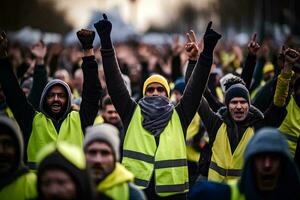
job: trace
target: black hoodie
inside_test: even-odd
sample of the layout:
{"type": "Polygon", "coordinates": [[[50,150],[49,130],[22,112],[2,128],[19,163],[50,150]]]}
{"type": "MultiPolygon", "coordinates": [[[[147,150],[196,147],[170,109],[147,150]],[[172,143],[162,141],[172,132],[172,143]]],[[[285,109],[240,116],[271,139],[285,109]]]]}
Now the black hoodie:
{"type": "Polygon", "coordinates": [[[245,159],[243,170],[239,184],[239,188],[241,193],[245,194],[247,200],[255,200],[270,199],[274,200],[278,199],[287,199],[291,200],[295,199],[300,199],[300,179],[299,172],[290,154],[286,140],[282,134],[276,129],[272,128],[264,128],[257,132],[249,142],[244,155],[244,161],[245,159]],[[253,159],[256,155],[262,153],[275,153],[280,155],[282,160],[282,165],[280,176],[275,190],[270,193],[266,194],[261,193],[257,188],[254,177],[255,177],[253,170],[253,159]]]}
{"type": "Polygon", "coordinates": [[[76,146],[71,145],[67,143],[61,142],[56,143],[51,143],[41,150],[37,157],[38,162],[39,162],[37,174],[37,183],[38,199],[44,199],[43,194],[41,188],[41,176],[48,170],[61,170],[69,175],[76,186],[76,200],[94,200],[96,197],[96,192],[95,187],[92,181],[90,173],[87,168],[84,154],[82,150],[76,146]]]}

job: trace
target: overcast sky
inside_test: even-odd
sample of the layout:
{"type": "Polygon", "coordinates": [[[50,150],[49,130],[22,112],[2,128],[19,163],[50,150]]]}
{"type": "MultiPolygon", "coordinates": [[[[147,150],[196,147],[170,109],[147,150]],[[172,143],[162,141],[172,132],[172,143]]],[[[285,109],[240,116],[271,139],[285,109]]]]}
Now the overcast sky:
{"type": "Polygon", "coordinates": [[[204,7],[208,4],[206,3],[214,0],[147,0],[136,0],[135,7],[130,0],[62,0],[54,0],[58,2],[57,3],[57,7],[61,9],[66,10],[68,20],[76,27],[74,28],[80,28],[84,26],[88,20],[93,9],[98,10],[106,10],[114,8],[118,8],[122,17],[123,17],[125,21],[134,25],[137,30],[142,32],[148,28],[151,23],[162,26],[170,20],[175,17],[174,14],[182,2],[189,2],[193,3],[196,7],[204,7]]]}

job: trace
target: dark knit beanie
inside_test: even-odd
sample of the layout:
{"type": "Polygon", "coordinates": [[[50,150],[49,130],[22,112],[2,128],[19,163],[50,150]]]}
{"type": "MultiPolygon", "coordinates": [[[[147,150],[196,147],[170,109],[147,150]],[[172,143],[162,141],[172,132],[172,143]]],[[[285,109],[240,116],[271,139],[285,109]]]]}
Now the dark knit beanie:
{"type": "Polygon", "coordinates": [[[250,97],[248,89],[243,85],[241,84],[235,84],[228,88],[228,89],[225,94],[225,103],[227,107],[230,101],[230,100],[236,97],[241,97],[245,99],[248,103],[249,105],[250,103],[250,97]]]}
{"type": "Polygon", "coordinates": [[[177,90],[178,91],[182,94],[183,94],[185,87],[185,80],[182,78],[180,78],[175,81],[173,90],[177,90]]]}

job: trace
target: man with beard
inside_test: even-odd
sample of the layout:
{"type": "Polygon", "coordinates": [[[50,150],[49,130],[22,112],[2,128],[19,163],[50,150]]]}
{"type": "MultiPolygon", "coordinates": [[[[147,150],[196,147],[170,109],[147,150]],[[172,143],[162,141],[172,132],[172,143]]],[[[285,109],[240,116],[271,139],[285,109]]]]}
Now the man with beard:
{"type": "Polygon", "coordinates": [[[121,142],[120,149],[120,161],[122,158],[122,146],[124,138],[124,128],[121,120],[119,115],[116,110],[109,96],[105,96],[102,102],[102,114],[96,117],[94,125],[96,124],[107,123],[112,125],[116,127],[119,131],[119,137],[121,142]]]}
{"type": "Polygon", "coordinates": [[[101,52],[104,70],[108,91],[116,109],[120,116],[124,126],[125,132],[122,164],[135,175],[135,184],[144,190],[148,199],[186,199],[186,194],[189,188],[188,181],[187,157],[185,140],[187,128],[195,115],[201,99],[201,94],[206,86],[208,76],[202,78],[202,74],[208,74],[211,69],[214,48],[221,36],[211,28],[212,22],[208,24],[204,37],[204,49],[199,58],[190,80],[187,85],[182,98],[175,107],[170,100],[170,88],[167,81],[163,76],[156,74],[151,76],[144,82],[143,89],[143,97],[139,102],[135,102],[131,97],[124,83],[117,61],[110,36],[112,25],[104,13],[103,19],[94,24],[100,38],[101,44],[101,52]],[[201,86],[200,79],[205,80],[201,86]]]}
{"type": "Polygon", "coordinates": [[[24,152],[23,144],[23,140],[22,135],[15,121],[12,120],[4,116],[0,116],[0,200],[21,200],[35,198],[36,196],[36,191],[35,187],[36,181],[36,175],[28,170],[25,166],[23,162],[23,150],[24,152]]]}
{"type": "Polygon", "coordinates": [[[106,96],[102,101],[102,114],[95,119],[95,124],[99,124],[105,122],[103,123],[108,123],[113,125],[116,127],[117,127],[121,134],[124,132],[122,123],[120,117],[115,108],[109,96],[106,96]]]}
{"type": "Polygon", "coordinates": [[[45,87],[41,96],[40,103],[40,112],[37,112],[28,102],[25,95],[20,88],[9,61],[7,57],[7,40],[4,32],[1,33],[0,40],[0,80],[4,92],[6,96],[6,100],[23,132],[24,141],[27,148],[27,156],[28,164],[31,168],[35,168],[36,153],[43,147],[50,142],[59,141],[66,141],[81,148],[83,140],[83,130],[88,126],[92,124],[97,113],[99,100],[101,96],[101,86],[98,77],[98,64],[96,63],[92,45],[95,34],[93,31],[85,30],[77,31],[77,35],[82,45],[84,54],[82,67],[85,78],[83,88],[81,108],[79,112],[71,110],[71,92],[69,86],[63,81],[55,79],[49,82],[45,87]]]}
{"type": "Polygon", "coordinates": [[[229,184],[222,184],[214,182],[204,182],[204,181],[197,183],[190,193],[189,196],[191,200],[202,199],[208,199],[212,200],[216,199],[233,200],[240,200],[244,199],[251,200],[277,200],[286,199],[293,200],[300,199],[300,175],[289,151],[286,140],[277,129],[271,128],[263,128],[254,135],[246,148],[244,156],[245,162],[240,180],[236,181],[230,181],[229,184]]]}
{"type": "Polygon", "coordinates": [[[84,141],[84,150],[88,164],[92,170],[94,180],[97,185],[97,189],[100,194],[100,199],[124,200],[141,200],[145,199],[143,193],[132,183],[134,178],[132,173],[128,171],[118,162],[120,157],[119,151],[119,147],[120,141],[118,136],[119,132],[115,127],[109,124],[103,123],[103,124],[92,126],[94,127],[88,127],[86,131],[86,135],[84,141]]]}

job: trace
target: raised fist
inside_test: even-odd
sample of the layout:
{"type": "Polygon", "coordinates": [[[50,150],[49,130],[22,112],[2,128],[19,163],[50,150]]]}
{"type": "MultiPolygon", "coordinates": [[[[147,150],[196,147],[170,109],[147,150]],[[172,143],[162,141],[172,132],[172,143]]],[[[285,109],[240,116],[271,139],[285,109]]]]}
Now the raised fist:
{"type": "Polygon", "coordinates": [[[77,32],[77,36],[82,46],[82,48],[85,50],[94,48],[93,47],[93,43],[95,36],[95,32],[90,30],[85,29],[81,29],[81,30],[77,32]]]}
{"type": "Polygon", "coordinates": [[[289,65],[294,65],[300,57],[300,53],[297,51],[293,49],[287,48],[284,47],[284,45],[282,49],[283,53],[285,62],[289,65]]]}
{"type": "Polygon", "coordinates": [[[1,58],[7,57],[8,53],[7,55],[8,49],[8,41],[6,35],[6,33],[5,32],[1,32],[0,37],[0,58],[1,58]]]}
{"type": "Polygon", "coordinates": [[[38,59],[44,59],[45,56],[47,52],[47,48],[45,44],[41,41],[37,43],[30,48],[32,54],[38,59]]]}

